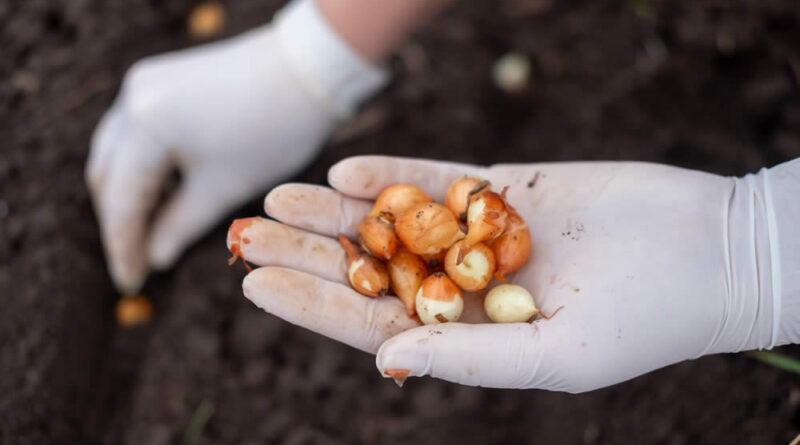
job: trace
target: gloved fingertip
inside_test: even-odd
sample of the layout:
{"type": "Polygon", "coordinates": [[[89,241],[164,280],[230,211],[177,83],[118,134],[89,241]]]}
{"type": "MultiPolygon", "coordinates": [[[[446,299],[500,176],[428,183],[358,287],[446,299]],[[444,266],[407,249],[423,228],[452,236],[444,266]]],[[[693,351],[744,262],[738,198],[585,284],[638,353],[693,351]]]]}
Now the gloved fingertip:
{"type": "Polygon", "coordinates": [[[342,172],[342,163],[347,160],[341,160],[329,168],[327,175],[328,182],[332,187],[336,188],[336,183],[340,180],[342,172]]]}
{"type": "Polygon", "coordinates": [[[397,378],[407,371],[405,377],[419,377],[429,374],[429,356],[430,352],[426,348],[409,346],[403,337],[408,334],[403,333],[388,340],[382,344],[376,356],[376,366],[381,375],[387,378],[397,378]]]}
{"type": "Polygon", "coordinates": [[[335,189],[345,193],[354,197],[367,199],[375,197],[382,187],[377,190],[376,175],[380,174],[382,170],[369,161],[381,158],[377,156],[358,156],[345,159],[340,161],[329,169],[328,174],[328,182],[335,189]]]}
{"type": "Polygon", "coordinates": [[[280,185],[274,188],[265,196],[263,206],[265,212],[268,216],[277,217],[276,213],[280,207],[283,202],[282,198],[283,194],[286,184],[280,185]]]}
{"type": "Polygon", "coordinates": [[[255,269],[247,274],[242,281],[242,290],[245,297],[258,307],[268,313],[281,312],[278,310],[281,306],[281,295],[276,296],[274,291],[275,283],[279,283],[286,278],[281,276],[282,272],[274,268],[264,267],[255,269]]]}
{"type": "Polygon", "coordinates": [[[144,266],[115,264],[117,265],[112,265],[110,273],[113,282],[118,291],[124,295],[130,295],[138,293],[141,289],[144,283],[146,272],[144,266]]]}
{"type": "MultiPolygon", "coordinates": [[[[259,217],[237,218],[230,224],[226,237],[226,245],[228,249],[233,255],[244,259],[243,250],[246,245],[250,244],[252,240],[250,236],[251,227],[255,224],[257,229],[260,225],[263,227],[264,223],[269,224],[269,220],[259,217]]],[[[255,236],[259,236],[257,230],[255,236]]]]}
{"type": "Polygon", "coordinates": [[[99,165],[95,161],[95,163],[89,162],[84,170],[84,183],[88,186],[90,193],[94,193],[102,188],[102,182],[103,172],[99,165]]]}
{"type": "Polygon", "coordinates": [[[263,272],[257,272],[261,269],[256,269],[255,271],[248,273],[242,281],[242,288],[244,296],[260,307],[260,294],[259,290],[262,289],[261,283],[263,272]]]}

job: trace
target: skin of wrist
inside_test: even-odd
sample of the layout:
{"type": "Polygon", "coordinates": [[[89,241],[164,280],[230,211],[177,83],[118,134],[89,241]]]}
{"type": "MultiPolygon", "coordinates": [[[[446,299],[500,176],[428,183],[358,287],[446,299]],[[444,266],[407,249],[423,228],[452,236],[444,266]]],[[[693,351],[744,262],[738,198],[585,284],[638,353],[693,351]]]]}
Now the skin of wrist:
{"type": "Polygon", "coordinates": [[[358,0],[315,0],[318,8],[333,30],[359,54],[373,64],[381,64],[396,47],[415,29],[431,19],[455,0],[415,0],[393,1],[358,0]]]}

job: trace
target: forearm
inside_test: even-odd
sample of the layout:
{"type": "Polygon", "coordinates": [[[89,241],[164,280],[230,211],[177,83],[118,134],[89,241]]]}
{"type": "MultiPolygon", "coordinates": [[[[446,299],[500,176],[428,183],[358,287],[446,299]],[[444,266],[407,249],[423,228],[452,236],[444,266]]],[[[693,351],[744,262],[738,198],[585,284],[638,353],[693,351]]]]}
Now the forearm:
{"type": "Polygon", "coordinates": [[[415,29],[429,20],[455,0],[407,0],[393,1],[371,0],[317,0],[317,4],[322,14],[341,38],[363,57],[373,63],[380,63],[415,29]]]}

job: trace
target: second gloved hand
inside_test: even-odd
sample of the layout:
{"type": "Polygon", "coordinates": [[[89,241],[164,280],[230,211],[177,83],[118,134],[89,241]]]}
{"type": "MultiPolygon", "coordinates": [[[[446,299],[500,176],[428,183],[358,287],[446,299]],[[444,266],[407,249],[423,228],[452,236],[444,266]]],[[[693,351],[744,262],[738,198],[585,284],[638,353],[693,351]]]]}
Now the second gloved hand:
{"type": "Polygon", "coordinates": [[[385,83],[385,73],[363,61],[329,28],[311,1],[302,0],[291,3],[271,24],[230,40],[141,60],[126,75],[119,97],[102,119],[94,135],[87,170],[87,178],[98,215],[110,270],[116,286],[125,293],[137,291],[149,268],[169,268],[186,247],[234,207],[302,168],[314,155],[337,121],[347,117],[358,103],[385,83]],[[150,215],[166,176],[175,167],[182,173],[183,183],[168,203],[151,220],[150,215]]]}

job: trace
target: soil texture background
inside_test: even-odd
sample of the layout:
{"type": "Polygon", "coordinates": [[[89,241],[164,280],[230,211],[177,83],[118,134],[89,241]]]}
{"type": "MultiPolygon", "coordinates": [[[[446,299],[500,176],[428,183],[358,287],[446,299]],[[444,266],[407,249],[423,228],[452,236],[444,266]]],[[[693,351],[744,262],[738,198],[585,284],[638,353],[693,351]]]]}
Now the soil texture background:
{"type": "MultiPolygon", "coordinates": [[[[194,3],[189,0],[1,0],[0,5],[0,423],[0,444],[180,444],[190,418],[201,406],[213,408],[199,444],[543,443],[550,444],[787,444],[800,430],[800,382],[794,375],[774,369],[741,354],[712,356],[671,366],[614,387],[579,395],[462,387],[426,378],[409,381],[402,390],[378,375],[372,357],[262,313],[241,295],[242,267],[226,267],[225,221],[191,250],[174,270],[151,277],[144,291],[156,304],[152,323],[135,329],[118,329],[112,314],[117,296],[108,277],[83,174],[92,129],[115,96],[126,67],[142,57],[197,44],[186,35],[185,20],[194,3]]],[[[663,0],[597,1],[505,0],[496,2],[462,2],[405,43],[391,62],[394,82],[331,140],[317,160],[294,180],[324,184],[328,167],[349,155],[378,153],[478,163],[586,160],[637,160],[667,163],[727,175],[741,175],[800,156],[800,2],[793,0],[663,0]],[[534,66],[529,90],[508,96],[492,85],[491,63],[511,50],[527,54],[534,66]]],[[[269,20],[281,3],[267,0],[227,0],[227,37],[269,20]]],[[[230,217],[262,214],[260,197],[230,217]]],[[[799,355],[795,346],[782,352],[799,355]]]]}

